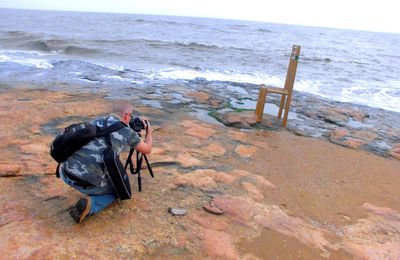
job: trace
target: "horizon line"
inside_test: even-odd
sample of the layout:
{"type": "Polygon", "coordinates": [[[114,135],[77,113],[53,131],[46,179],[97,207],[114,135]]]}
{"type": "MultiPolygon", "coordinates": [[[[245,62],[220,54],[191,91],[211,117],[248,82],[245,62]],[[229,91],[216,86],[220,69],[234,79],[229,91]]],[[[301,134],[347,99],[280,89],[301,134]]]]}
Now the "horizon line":
{"type": "Polygon", "coordinates": [[[395,34],[400,34],[400,32],[384,31],[379,31],[362,29],[348,28],[335,27],[315,25],[303,24],[296,24],[281,22],[277,22],[261,20],[254,20],[235,18],[212,17],[208,16],[192,16],[188,15],[168,14],[146,13],[119,12],[101,11],[76,10],[68,10],[50,9],[28,8],[20,8],[16,7],[12,8],[6,7],[0,7],[0,11],[2,9],[14,10],[35,11],[60,12],[82,13],[115,14],[139,15],[160,16],[175,17],[198,18],[206,19],[227,20],[235,21],[254,22],[265,23],[285,25],[295,26],[299,26],[317,28],[337,30],[355,31],[362,32],[372,33],[395,34]]]}

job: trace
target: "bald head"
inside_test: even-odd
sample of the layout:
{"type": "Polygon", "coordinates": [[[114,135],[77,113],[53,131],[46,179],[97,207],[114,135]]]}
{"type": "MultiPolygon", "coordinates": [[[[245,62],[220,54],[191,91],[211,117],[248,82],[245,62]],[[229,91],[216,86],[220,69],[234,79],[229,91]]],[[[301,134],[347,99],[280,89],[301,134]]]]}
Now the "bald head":
{"type": "Polygon", "coordinates": [[[132,113],[133,107],[128,101],[124,100],[114,101],[112,108],[112,112],[118,115],[122,118],[128,113],[132,113]]]}

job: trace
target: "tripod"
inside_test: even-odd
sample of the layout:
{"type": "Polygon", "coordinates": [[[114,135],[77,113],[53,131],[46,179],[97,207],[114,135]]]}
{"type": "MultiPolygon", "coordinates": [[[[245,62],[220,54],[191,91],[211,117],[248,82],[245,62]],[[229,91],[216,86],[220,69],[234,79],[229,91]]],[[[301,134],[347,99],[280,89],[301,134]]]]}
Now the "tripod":
{"type": "MultiPolygon", "coordinates": [[[[138,188],[140,193],[141,191],[141,171],[143,159],[144,158],[148,169],[151,176],[152,177],[154,178],[153,170],[152,169],[148,159],[146,155],[141,153],[140,152],[136,150],[136,170],[133,165],[132,158],[131,158],[135,150],[133,147],[131,148],[130,149],[129,154],[126,161],[125,166],[125,170],[126,170],[129,163],[131,175],[132,174],[137,174],[138,176],[138,188]]],[[[141,134],[139,133],[138,134],[141,138],[141,134]]]]}

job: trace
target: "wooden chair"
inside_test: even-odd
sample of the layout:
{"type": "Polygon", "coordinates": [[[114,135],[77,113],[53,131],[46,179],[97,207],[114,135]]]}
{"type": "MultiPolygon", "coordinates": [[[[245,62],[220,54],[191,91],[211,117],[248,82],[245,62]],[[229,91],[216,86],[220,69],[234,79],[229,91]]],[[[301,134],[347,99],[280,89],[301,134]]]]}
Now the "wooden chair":
{"type": "Polygon", "coordinates": [[[292,94],[295,78],[297,67],[301,46],[297,45],[293,45],[288,67],[284,88],[268,87],[263,84],[260,87],[255,113],[256,115],[256,121],[261,122],[263,116],[267,93],[273,93],[282,95],[279,108],[278,118],[281,119],[282,113],[283,108],[285,107],[285,111],[282,124],[285,128],[286,126],[292,94]]]}

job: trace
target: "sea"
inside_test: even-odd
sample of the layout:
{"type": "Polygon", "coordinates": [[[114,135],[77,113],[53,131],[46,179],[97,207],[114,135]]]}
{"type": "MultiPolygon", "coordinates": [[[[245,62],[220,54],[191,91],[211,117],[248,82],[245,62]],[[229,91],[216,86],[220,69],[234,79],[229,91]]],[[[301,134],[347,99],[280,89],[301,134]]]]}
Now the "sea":
{"type": "Polygon", "coordinates": [[[250,21],[151,15],[71,12],[0,9],[0,83],[4,86],[14,86],[31,84],[37,86],[69,86],[94,87],[100,90],[112,89],[116,90],[149,85],[178,84],[182,82],[198,81],[203,83],[222,82],[218,87],[246,86],[253,87],[263,83],[268,85],[283,86],[292,45],[301,45],[301,50],[294,89],[326,99],[373,107],[400,113],[400,34],[396,34],[313,27],[250,21]]]}

